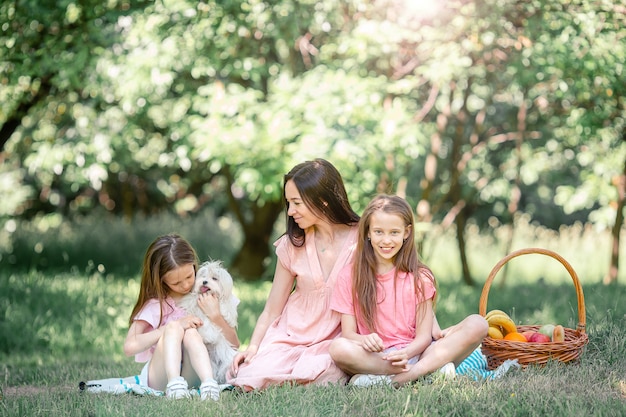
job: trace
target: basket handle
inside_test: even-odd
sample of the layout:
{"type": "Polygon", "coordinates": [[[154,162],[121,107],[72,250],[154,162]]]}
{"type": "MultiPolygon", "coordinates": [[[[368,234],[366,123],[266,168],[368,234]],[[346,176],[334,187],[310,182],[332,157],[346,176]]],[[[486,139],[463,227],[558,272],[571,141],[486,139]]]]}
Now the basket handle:
{"type": "Polygon", "coordinates": [[[494,267],[490,273],[483,287],[479,303],[479,314],[484,317],[486,315],[488,295],[492,282],[499,270],[510,260],[516,257],[527,254],[541,254],[549,256],[557,260],[566,268],[572,279],[576,290],[578,306],[578,321],[577,330],[585,334],[586,324],[586,316],[583,291],[577,275],[572,267],[563,257],[552,251],[540,248],[526,248],[512,252],[500,260],[494,267]]]}

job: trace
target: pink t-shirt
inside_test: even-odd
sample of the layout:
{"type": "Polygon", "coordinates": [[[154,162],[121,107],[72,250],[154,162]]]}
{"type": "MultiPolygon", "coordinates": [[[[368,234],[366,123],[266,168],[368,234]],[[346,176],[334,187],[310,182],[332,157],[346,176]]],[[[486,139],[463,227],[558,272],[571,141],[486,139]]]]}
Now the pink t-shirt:
{"type": "MultiPolygon", "coordinates": [[[[149,299],[133,319],[133,321],[142,320],[147,322],[152,328],[152,330],[159,327],[159,321],[161,317],[161,312],[158,299],[149,299]]],[[[183,309],[177,306],[171,297],[167,297],[163,305],[163,317],[161,323],[161,327],[171,321],[175,321],[188,315],[188,313],[183,309]]],[[[156,345],[153,345],[151,348],[135,355],[135,362],[147,362],[152,356],[156,345]]]]}
{"type": "MultiPolygon", "coordinates": [[[[399,272],[394,285],[395,268],[385,274],[377,276],[377,301],[376,332],[383,341],[385,350],[392,347],[403,348],[414,340],[416,333],[416,313],[418,304],[426,300],[434,299],[436,291],[432,277],[425,276],[421,278],[423,296],[418,299],[415,289],[415,282],[411,273],[399,272]]],[[[342,269],[338,277],[331,301],[330,308],[340,313],[356,316],[358,333],[364,335],[372,333],[362,319],[360,313],[356,314],[352,296],[352,265],[348,265],[342,269]]],[[[430,275],[427,270],[423,270],[425,275],[430,275]]]]}

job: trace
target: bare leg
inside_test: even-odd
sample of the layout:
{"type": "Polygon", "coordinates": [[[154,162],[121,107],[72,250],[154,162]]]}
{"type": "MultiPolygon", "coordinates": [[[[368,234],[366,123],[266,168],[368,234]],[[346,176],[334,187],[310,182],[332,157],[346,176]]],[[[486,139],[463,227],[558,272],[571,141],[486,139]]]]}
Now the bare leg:
{"type": "Polygon", "coordinates": [[[469,316],[459,323],[443,331],[444,336],[431,344],[421,355],[419,361],[406,372],[396,374],[393,378],[394,383],[403,384],[415,380],[437,370],[447,363],[452,362],[457,366],[468,356],[473,352],[487,334],[488,324],[482,316],[476,314],[469,316]]]}
{"type": "Polygon", "coordinates": [[[196,329],[187,329],[183,339],[183,352],[182,369],[181,374],[188,382],[190,386],[198,386],[203,382],[214,378],[213,372],[208,351],[203,341],[201,336],[196,329]]]}
{"type": "Polygon", "coordinates": [[[170,322],[165,326],[163,335],[158,341],[149,366],[148,377],[148,383],[150,387],[160,390],[165,390],[168,381],[180,375],[181,370],[182,350],[182,342],[185,331],[181,325],[176,322],[170,322]]]}
{"type": "Polygon", "coordinates": [[[349,339],[343,338],[337,338],[331,344],[329,350],[332,358],[338,367],[350,375],[365,373],[366,374],[393,375],[404,370],[403,368],[392,366],[389,361],[382,359],[382,355],[378,353],[369,352],[364,349],[357,343],[349,339]]]}

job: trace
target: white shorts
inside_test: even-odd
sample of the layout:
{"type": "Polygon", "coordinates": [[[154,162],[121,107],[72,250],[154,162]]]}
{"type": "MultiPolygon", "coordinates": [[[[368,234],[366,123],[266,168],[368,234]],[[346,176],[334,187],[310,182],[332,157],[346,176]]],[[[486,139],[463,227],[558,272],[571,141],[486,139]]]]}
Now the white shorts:
{"type": "Polygon", "coordinates": [[[149,359],[145,364],[139,376],[139,384],[143,386],[148,386],[148,371],[150,363],[149,359]]]}
{"type": "MultiPolygon", "coordinates": [[[[420,355],[416,355],[408,360],[408,364],[411,365],[417,363],[420,357],[420,355]]],[[[401,349],[402,348],[395,347],[391,347],[384,350],[383,353],[387,353],[396,351],[401,349]]]]}

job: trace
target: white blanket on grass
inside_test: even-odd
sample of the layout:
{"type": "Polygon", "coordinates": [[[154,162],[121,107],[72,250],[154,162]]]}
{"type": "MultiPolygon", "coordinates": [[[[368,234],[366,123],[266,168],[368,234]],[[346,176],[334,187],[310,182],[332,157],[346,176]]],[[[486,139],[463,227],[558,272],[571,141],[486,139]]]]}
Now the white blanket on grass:
{"type": "MultiPolygon", "coordinates": [[[[141,384],[139,375],[122,378],[112,378],[82,382],[78,385],[80,390],[92,393],[99,393],[122,394],[128,393],[132,394],[141,395],[164,396],[164,392],[141,384]]],[[[520,368],[517,360],[507,360],[494,370],[489,370],[487,366],[487,359],[479,347],[456,368],[456,375],[464,375],[475,380],[488,380],[500,378],[511,369],[520,368]]],[[[221,384],[220,390],[225,390],[232,389],[232,386],[228,384],[221,384]]],[[[198,389],[189,389],[191,396],[199,395],[198,389]]]]}
{"type": "MultiPolygon", "coordinates": [[[[79,387],[80,391],[94,393],[127,394],[125,393],[140,395],[161,396],[165,395],[164,391],[157,390],[145,385],[141,384],[139,375],[120,378],[110,378],[97,380],[93,380],[79,383],[79,387]]],[[[191,396],[199,396],[199,389],[188,389],[191,396]]],[[[232,386],[228,384],[223,384],[219,386],[221,391],[232,388],[232,386]]]]}

